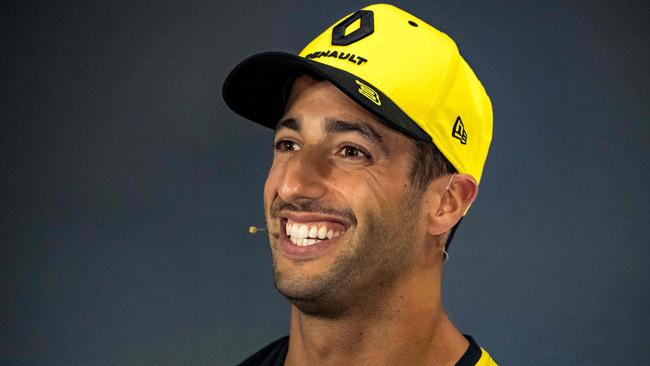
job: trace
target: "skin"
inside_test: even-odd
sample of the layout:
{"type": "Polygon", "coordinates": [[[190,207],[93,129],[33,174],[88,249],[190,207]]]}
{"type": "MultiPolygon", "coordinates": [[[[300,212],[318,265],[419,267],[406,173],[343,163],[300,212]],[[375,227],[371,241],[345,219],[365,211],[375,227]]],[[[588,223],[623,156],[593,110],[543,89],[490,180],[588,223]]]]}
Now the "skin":
{"type": "Polygon", "coordinates": [[[367,365],[421,364],[454,365],[467,348],[468,342],[449,320],[442,306],[440,296],[443,240],[448,231],[462,216],[477,195],[477,182],[469,175],[444,176],[435,180],[422,192],[415,189],[409,176],[415,150],[411,139],[386,126],[328,82],[302,75],[293,85],[285,113],[276,130],[274,159],[264,189],[265,210],[274,265],[275,286],[291,303],[290,343],[285,365],[339,365],[344,364],[367,365]],[[287,219],[307,221],[333,222],[346,229],[344,233],[308,256],[295,256],[285,250],[288,244],[283,228],[287,219]]]}

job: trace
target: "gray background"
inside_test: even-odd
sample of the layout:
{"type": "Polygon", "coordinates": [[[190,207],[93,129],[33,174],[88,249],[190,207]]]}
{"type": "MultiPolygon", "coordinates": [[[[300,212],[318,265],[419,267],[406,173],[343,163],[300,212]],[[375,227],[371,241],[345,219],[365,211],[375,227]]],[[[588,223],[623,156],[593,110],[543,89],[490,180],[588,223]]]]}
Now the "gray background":
{"type": "MultiPolygon", "coordinates": [[[[0,360],[3,365],[223,365],[235,363],[288,330],[288,305],[273,289],[266,237],[247,235],[247,225],[263,223],[262,188],[271,153],[271,132],[244,120],[227,109],[221,98],[221,85],[228,71],[245,56],[265,50],[296,51],[338,18],[368,3],[364,2],[286,1],[227,2],[222,1],[155,1],[135,1],[3,1],[0,5],[0,216],[0,360]]],[[[457,235],[445,273],[444,300],[453,319],[464,332],[471,334],[504,365],[603,365],[644,364],[650,358],[648,272],[649,63],[648,2],[578,2],[406,1],[397,4],[451,35],[488,90],[494,106],[495,133],[478,200],[457,235]]]]}

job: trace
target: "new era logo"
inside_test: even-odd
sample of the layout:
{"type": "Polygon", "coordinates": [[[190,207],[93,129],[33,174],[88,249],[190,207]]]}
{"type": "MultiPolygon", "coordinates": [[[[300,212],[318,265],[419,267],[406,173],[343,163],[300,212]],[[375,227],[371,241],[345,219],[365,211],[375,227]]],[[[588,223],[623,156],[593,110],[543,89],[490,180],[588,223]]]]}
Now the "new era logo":
{"type": "Polygon", "coordinates": [[[381,104],[378,93],[373,89],[357,80],[355,80],[355,81],[359,87],[358,92],[370,100],[377,105],[380,106],[381,104]]]}
{"type": "Polygon", "coordinates": [[[468,136],[463,123],[460,116],[458,116],[454,124],[452,132],[452,137],[453,137],[460,140],[461,144],[466,144],[468,136]]]}

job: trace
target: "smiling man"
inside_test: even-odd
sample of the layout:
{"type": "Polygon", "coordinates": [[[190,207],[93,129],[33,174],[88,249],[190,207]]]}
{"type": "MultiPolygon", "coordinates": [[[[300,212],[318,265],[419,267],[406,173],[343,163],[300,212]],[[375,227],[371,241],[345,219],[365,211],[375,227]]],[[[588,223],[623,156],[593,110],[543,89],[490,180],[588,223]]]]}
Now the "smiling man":
{"type": "Polygon", "coordinates": [[[244,361],[241,365],[496,365],[492,359],[470,336],[463,335],[447,317],[441,302],[441,277],[449,243],[458,224],[475,199],[492,135],[492,109],[486,92],[449,37],[414,16],[390,5],[372,5],[339,20],[296,55],[273,52],[255,55],[242,62],[228,75],[223,92],[227,104],[241,116],[275,129],[273,162],[264,188],[264,202],[276,287],[291,303],[290,335],[270,344],[244,361]]]}

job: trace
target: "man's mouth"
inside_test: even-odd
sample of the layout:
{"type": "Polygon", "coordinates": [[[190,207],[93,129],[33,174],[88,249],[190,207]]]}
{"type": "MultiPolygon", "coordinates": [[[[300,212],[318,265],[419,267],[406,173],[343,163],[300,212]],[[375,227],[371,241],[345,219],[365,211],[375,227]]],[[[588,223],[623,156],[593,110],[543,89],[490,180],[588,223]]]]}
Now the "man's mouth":
{"type": "Polygon", "coordinates": [[[285,230],[287,238],[296,246],[308,246],[316,244],[323,241],[330,240],[339,236],[345,232],[346,227],[338,223],[326,221],[312,222],[298,222],[291,219],[286,219],[285,230]]]}
{"type": "Polygon", "coordinates": [[[294,261],[306,261],[318,258],[337,247],[341,242],[348,230],[356,224],[354,217],[346,213],[338,215],[327,212],[309,211],[278,210],[275,217],[279,225],[277,247],[271,247],[277,249],[287,258],[294,261]]]}

